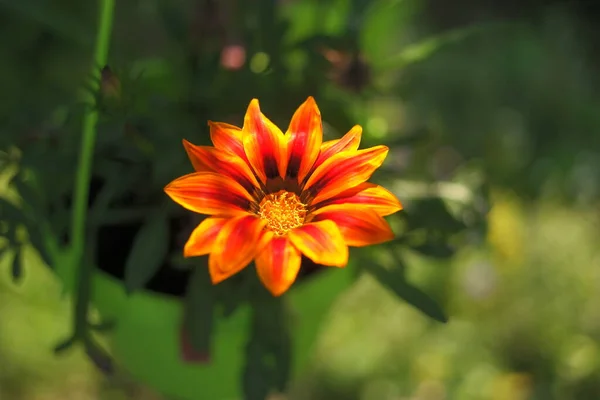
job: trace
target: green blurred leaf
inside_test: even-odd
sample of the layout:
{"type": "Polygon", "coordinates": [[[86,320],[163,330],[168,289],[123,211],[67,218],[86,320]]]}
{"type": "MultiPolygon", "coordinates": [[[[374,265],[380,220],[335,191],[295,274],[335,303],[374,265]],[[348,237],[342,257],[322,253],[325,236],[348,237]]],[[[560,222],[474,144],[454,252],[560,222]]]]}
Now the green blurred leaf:
{"type": "Polygon", "coordinates": [[[188,25],[184,17],[183,10],[171,1],[162,0],[158,2],[158,12],[161,18],[167,33],[178,43],[184,43],[187,37],[188,25]]]}
{"type": "Polygon", "coordinates": [[[38,194],[38,190],[32,186],[32,181],[25,181],[22,175],[18,174],[11,179],[10,184],[14,185],[23,201],[21,205],[16,205],[4,198],[0,198],[0,220],[8,222],[9,226],[9,234],[7,235],[13,244],[18,241],[16,237],[16,229],[22,223],[26,228],[29,241],[38,252],[40,256],[47,265],[52,265],[52,259],[46,247],[46,241],[41,232],[40,226],[44,223],[44,218],[42,207],[42,194],[38,194]]]}
{"type": "Polygon", "coordinates": [[[6,0],[0,0],[0,7],[4,8],[27,19],[43,25],[49,28],[55,33],[70,42],[74,42],[84,48],[89,48],[94,41],[89,28],[78,19],[64,13],[64,8],[58,9],[51,6],[51,2],[27,0],[16,1],[6,0]]]}
{"type": "Polygon", "coordinates": [[[18,282],[22,279],[23,269],[22,250],[22,246],[18,246],[16,249],[13,260],[11,271],[12,277],[14,282],[18,282]]]}
{"type": "Polygon", "coordinates": [[[445,46],[456,43],[474,34],[496,27],[498,24],[486,24],[484,25],[477,25],[470,27],[455,29],[441,34],[426,38],[406,46],[398,53],[392,56],[383,58],[381,62],[376,65],[382,69],[399,69],[411,64],[422,61],[430,57],[445,46]]]}
{"type": "Polygon", "coordinates": [[[364,19],[360,33],[360,44],[361,50],[369,61],[371,65],[378,67],[386,62],[390,54],[394,54],[407,44],[410,39],[408,35],[415,16],[421,7],[423,2],[419,0],[380,0],[378,1],[371,1],[367,10],[359,17],[364,19]]]}
{"type": "Polygon", "coordinates": [[[14,175],[10,182],[10,185],[14,185],[18,193],[26,204],[33,209],[39,208],[41,205],[41,194],[36,192],[27,181],[26,183],[21,173],[14,175]]]}
{"type": "Polygon", "coordinates": [[[163,213],[157,212],[149,217],[136,236],[127,260],[125,268],[125,285],[126,289],[129,293],[142,288],[156,272],[164,261],[168,251],[169,239],[169,227],[167,218],[163,213]]]}
{"type": "Polygon", "coordinates": [[[390,147],[415,146],[426,142],[431,139],[431,132],[424,130],[417,130],[419,131],[408,133],[408,134],[401,132],[389,132],[390,139],[386,141],[386,145],[390,147]]]}
{"type": "Polygon", "coordinates": [[[97,323],[89,323],[88,325],[90,329],[91,330],[96,332],[101,333],[112,331],[115,327],[117,322],[113,319],[107,319],[109,320],[104,320],[97,323]]]}
{"type": "Polygon", "coordinates": [[[27,223],[27,218],[21,209],[16,205],[7,199],[0,196],[0,220],[8,222],[12,226],[16,225],[20,223],[27,223]]]}
{"type": "Polygon", "coordinates": [[[451,257],[455,254],[455,249],[447,243],[441,242],[425,242],[427,243],[416,245],[410,245],[410,248],[426,256],[443,259],[451,257]]]}
{"type": "Polygon", "coordinates": [[[90,358],[99,369],[105,373],[109,375],[114,372],[114,363],[112,357],[103,348],[90,338],[85,339],[85,348],[86,352],[90,358]]]}
{"type": "Polygon", "coordinates": [[[271,374],[271,370],[264,360],[263,350],[259,343],[251,339],[246,348],[246,363],[243,376],[243,382],[244,400],[263,400],[267,398],[271,391],[271,385],[269,382],[269,378],[271,374]]]}
{"type": "Polygon", "coordinates": [[[414,201],[409,209],[403,214],[408,224],[409,230],[430,231],[436,231],[445,234],[451,234],[456,233],[466,228],[465,224],[454,217],[443,200],[439,198],[426,198],[414,201]]]}
{"type": "Polygon", "coordinates": [[[71,347],[75,344],[77,340],[77,336],[73,336],[69,338],[65,340],[64,340],[54,347],[54,350],[53,350],[55,354],[59,354],[65,351],[71,347]]]}
{"type": "Polygon", "coordinates": [[[192,273],[186,293],[185,314],[185,326],[189,333],[190,342],[194,350],[199,354],[207,356],[210,354],[215,308],[214,288],[211,284],[207,266],[207,257],[201,257],[205,265],[196,266],[192,273]]]}
{"type": "Polygon", "coordinates": [[[264,291],[252,298],[253,314],[250,337],[246,349],[246,364],[243,377],[243,387],[246,400],[265,399],[273,390],[284,391],[290,376],[291,360],[291,342],[284,304],[282,298],[272,298],[269,293],[265,295],[264,291]]]}
{"type": "Polygon", "coordinates": [[[369,271],[382,285],[392,291],[399,297],[422,312],[426,315],[439,322],[446,323],[448,319],[441,307],[428,295],[423,291],[407,282],[404,278],[402,273],[392,270],[387,270],[378,266],[370,266],[369,271]]]}

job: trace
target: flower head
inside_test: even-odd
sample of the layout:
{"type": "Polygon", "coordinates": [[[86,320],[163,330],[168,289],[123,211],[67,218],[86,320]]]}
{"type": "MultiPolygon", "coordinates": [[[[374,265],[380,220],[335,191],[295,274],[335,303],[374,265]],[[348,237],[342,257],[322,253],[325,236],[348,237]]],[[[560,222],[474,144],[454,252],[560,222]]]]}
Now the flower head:
{"type": "Polygon", "coordinates": [[[323,266],[345,267],[348,261],[348,246],[363,246],[381,243],[393,238],[393,232],[383,217],[403,208],[397,198],[383,187],[366,182],[387,156],[388,148],[382,145],[358,151],[362,128],[356,125],[340,139],[323,142],[321,114],[313,98],[309,97],[295,113],[285,134],[260,112],[258,100],[252,99],[245,116],[243,129],[224,123],[209,122],[211,138],[214,146],[196,146],[184,140],[183,144],[196,171],[174,180],[164,188],[166,192],[175,202],[194,212],[209,215],[192,233],[184,248],[184,256],[189,257],[209,254],[209,272],[215,284],[239,272],[254,259],[259,278],[274,296],[281,295],[293,284],[300,268],[302,255],[323,266]]]}

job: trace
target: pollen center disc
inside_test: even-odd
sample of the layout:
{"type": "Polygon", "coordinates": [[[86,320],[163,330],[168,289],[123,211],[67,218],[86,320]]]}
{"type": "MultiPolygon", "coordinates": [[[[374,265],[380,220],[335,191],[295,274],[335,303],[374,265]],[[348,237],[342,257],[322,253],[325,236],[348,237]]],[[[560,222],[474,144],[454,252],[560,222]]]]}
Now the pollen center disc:
{"type": "Polygon", "coordinates": [[[301,202],[299,197],[295,193],[284,190],[266,195],[260,203],[259,216],[267,221],[267,228],[273,231],[276,235],[280,236],[284,235],[289,231],[304,224],[307,212],[307,206],[301,202]]]}

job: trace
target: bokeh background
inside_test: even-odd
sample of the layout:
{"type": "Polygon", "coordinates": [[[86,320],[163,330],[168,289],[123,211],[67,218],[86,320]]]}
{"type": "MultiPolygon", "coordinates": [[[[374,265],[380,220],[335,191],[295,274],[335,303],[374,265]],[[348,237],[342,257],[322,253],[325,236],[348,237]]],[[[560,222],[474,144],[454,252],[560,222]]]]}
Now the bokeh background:
{"type": "Polygon", "coordinates": [[[117,2],[108,66],[101,65],[100,91],[94,93],[100,113],[90,208],[90,252],[95,269],[92,318],[114,322],[93,333],[112,361],[76,345],[57,353],[53,350],[72,330],[74,271],[66,270],[45,253],[42,221],[51,225],[58,243],[67,243],[70,199],[81,135],[82,94],[89,85],[98,7],[96,1],[0,0],[0,119],[2,244],[0,278],[0,398],[11,400],[89,399],[450,400],[600,399],[600,279],[599,212],[600,182],[599,7],[594,1],[358,0],[153,0],[117,2]],[[399,238],[393,243],[352,252],[347,270],[325,271],[305,264],[302,278],[282,300],[275,302],[259,290],[253,269],[214,290],[205,284],[205,260],[181,261],[180,249],[196,221],[176,207],[166,207],[162,187],[172,179],[191,170],[180,141],[208,144],[207,119],[240,125],[249,100],[259,97],[263,112],[284,129],[296,107],[311,94],[322,109],[326,139],[338,138],[355,124],[364,126],[363,147],[385,143],[392,149],[384,166],[372,179],[396,192],[406,209],[389,220],[399,238]],[[159,208],[161,220],[149,218],[159,208]]]}

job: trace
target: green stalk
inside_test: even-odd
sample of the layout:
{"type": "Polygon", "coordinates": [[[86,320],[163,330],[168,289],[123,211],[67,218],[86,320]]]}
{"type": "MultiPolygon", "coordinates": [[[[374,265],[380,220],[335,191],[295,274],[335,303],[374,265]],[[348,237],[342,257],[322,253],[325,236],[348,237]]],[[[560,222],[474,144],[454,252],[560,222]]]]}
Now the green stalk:
{"type": "Polygon", "coordinates": [[[91,105],[85,112],[83,119],[81,148],[79,156],[74,193],[74,201],[71,230],[71,266],[78,271],[77,288],[77,298],[75,302],[75,335],[85,334],[82,330],[86,329],[88,304],[89,304],[93,265],[84,259],[85,249],[87,207],[92,169],[98,117],[95,93],[99,88],[100,76],[100,70],[107,62],[113,19],[115,0],[99,0],[99,10],[98,29],[95,46],[94,60],[92,68],[92,80],[93,90],[87,93],[85,101],[91,105]]]}

